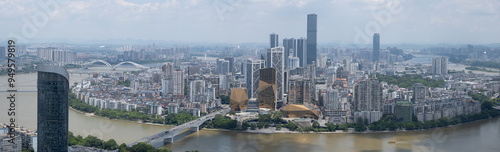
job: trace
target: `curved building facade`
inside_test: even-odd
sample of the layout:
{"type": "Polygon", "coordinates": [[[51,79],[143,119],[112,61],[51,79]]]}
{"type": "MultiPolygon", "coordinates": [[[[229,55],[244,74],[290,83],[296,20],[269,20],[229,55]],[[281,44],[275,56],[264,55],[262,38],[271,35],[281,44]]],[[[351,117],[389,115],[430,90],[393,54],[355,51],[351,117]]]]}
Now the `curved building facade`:
{"type": "Polygon", "coordinates": [[[281,113],[282,112],[284,117],[293,118],[311,118],[318,119],[319,117],[319,111],[310,110],[310,109],[303,105],[293,104],[288,104],[280,109],[281,113]]]}
{"type": "Polygon", "coordinates": [[[231,110],[232,111],[240,111],[243,109],[247,109],[248,102],[248,98],[247,91],[245,88],[235,88],[231,90],[230,102],[231,110]]]}
{"type": "Polygon", "coordinates": [[[59,66],[47,65],[38,65],[38,78],[37,82],[38,96],[38,113],[37,128],[38,132],[37,143],[37,151],[45,152],[50,151],[68,151],[68,102],[69,80],[68,72],[63,68],[59,66]]]}
{"type": "Polygon", "coordinates": [[[277,100],[277,74],[276,69],[272,68],[263,68],[265,69],[260,69],[260,76],[258,92],[258,96],[259,108],[267,108],[271,110],[276,110],[277,100]]]}

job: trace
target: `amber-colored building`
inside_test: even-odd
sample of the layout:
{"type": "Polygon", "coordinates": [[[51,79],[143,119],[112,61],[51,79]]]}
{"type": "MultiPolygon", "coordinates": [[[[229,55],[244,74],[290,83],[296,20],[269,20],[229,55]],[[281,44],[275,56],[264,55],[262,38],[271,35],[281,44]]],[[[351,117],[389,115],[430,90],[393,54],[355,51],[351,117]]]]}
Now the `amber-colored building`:
{"type": "Polygon", "coordinates": [[[243,109],[247,109],[248,101],[248,97],[246,88],[235,88],[231,90],[230,102],[231,110],[232,111],[240,111],[243,109]]]}
{"type": "Polygon", "coordinates": [[[272,68],[263,68],[265,69],[260,69],[260,75],[258,93],[259,108],[267,108],[273,111],[276,110],[277,100],[277,86],[276,84],[277,80],[276,78],[277,74],[276,69],[272,68]]]}
{"type": "Polygon", "coordinates": [[[311,118],[318,119],[319,117],[319,111],[311,110],[305,106],[304,105],[292,104],[288,104],[280,109],[280,110],[283,114],[284,117],[293,118],[311,118]]]}

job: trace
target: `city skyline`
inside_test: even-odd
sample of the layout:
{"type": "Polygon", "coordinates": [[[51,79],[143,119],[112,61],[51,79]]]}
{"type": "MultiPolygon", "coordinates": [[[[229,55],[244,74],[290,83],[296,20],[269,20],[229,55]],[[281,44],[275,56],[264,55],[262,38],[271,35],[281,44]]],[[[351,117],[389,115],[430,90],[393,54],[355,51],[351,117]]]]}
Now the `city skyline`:
{"type": "Polygon", "coordinates": [[[107,40],[128,39],[171,41],[180,42],[206,42],[239,43],[253,42],[262,43],[268,41],[266,34],[274,32],[280,34],[280,38],[296,38],[305,37],[307,32],[303,30],[307,25],[303,22],[308,14],[318,14],[318,43],[360,44],[370,44],[363,41],[355,40],[360,31],[369,36],[376,32],[385,35],[382,44],[406,43],[415,44],[465,43],[482,44],[496,43],[500,32],[496,27],[500,23],[498,19],[499,11],[493,8],[500,3],[496,1],[483,1],[479,3],[464,1],[403,1],[399,2],[385,1],[338,1],[328,2],[303,0],[289,1],[240,1],[229,3],[222,1],[155,1],[119,0],[103,2],[94,0],[85,1],[73,0],[67,0],[59,1],[57,9],[53,11],[46,11],[40,6],[30,0],[23,1],[9,1],[1,2],[5,7],[0,10],[2,17],[9,21],[0,24],[4,28],[0,31],[0,35],[6,35],[2,39],[9,39],[9,34],[22,35],[24,25],[28,26],[33,24],[33,16],[37,16],[40,22],[34,25],[36,32],[24,36],[31,42],[45,42],[49,41],[78,42],[107,40]],[[372,28],[367,33],[365,28],[376,24],[380,27],[378,32],[372,28]],[[389,6],[400,6],[390,13],[389,6]],[[385,16],[380,17],[381,13],[391,17],[385,16]]]}

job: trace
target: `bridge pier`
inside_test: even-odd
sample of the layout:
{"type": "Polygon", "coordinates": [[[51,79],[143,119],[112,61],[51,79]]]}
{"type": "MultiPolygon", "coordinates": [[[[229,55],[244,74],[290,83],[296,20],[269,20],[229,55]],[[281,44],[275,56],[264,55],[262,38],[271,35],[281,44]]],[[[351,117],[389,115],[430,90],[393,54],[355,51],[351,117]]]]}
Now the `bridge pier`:
{"type": "Polygon", "coordinates": [[[199,131],[199,126],[195,126],[197,127],[190,127],[190,131],[197,132],[199,131]]]}
{"type": "Polygon", "coordinates": [[[168,137],[164,139],[164,143],[173,143],[174,141],[174,136],[170,137],[168,137]]]}

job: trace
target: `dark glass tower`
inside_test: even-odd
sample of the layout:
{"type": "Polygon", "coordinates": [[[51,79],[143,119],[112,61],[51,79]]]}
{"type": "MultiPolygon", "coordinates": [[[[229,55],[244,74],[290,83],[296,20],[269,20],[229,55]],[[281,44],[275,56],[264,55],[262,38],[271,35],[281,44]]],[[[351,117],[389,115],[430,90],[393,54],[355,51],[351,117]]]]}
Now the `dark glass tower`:
{"type": "Polygon", "coordinates": [[[69,80],[68,72],[63,68],[59,66],[49,65],[38,65],[38,79],[37,83],[38,95],[38,113],[37,128],[38,132],[37,147],[38,151],[43,152],[49,152],[56,151],[60,152],[64,151],[68,151],[68,102],[69,80]]]}
{"type": "Polygon", "coordinates": [[[273,33],[271,34],[270,35],[270,48],[273,48],[279,46],[278,38],[278,34],[273,33]]]}
{"type": "Polygon", "coordinates": [[[380,54],[379,56],[380,48],[380,37],[379,33],[374,33],[373,38],[373,54],[372,59],[373,57],[373,62],[375,62],[379,61],[380,54]]]}
{"type": "Polygon", "coordinates": [[[297,56],[299,59],[299,66],[301,67],[305,67],[304,65],[307,59],[307,53],[306,55],[307,49],[307,39],[303,38],[299,38],[301,39],[297,39],[297,56]]]}
{"type": "Polygon", "coordinates": [[[317,15],[315,14],[308,14],[307,21],[307,60],[307,64],[311,64],[314,62],[316,62],[316,58],[317,40],[317,15]]]}

